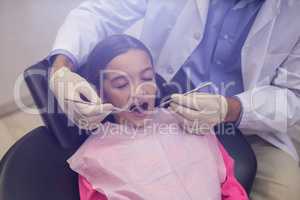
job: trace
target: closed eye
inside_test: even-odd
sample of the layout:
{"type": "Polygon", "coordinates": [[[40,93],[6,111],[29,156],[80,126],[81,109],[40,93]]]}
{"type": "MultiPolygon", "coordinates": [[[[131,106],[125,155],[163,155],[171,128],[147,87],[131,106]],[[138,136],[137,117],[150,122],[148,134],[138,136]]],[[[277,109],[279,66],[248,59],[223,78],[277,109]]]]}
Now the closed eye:
{"type": "Polygon", "coordinates": [[[153,81],[154,77],[149,77],[151,78],[142,78],[143,81],[153,81]]]}
{"type": "Polygon", "coordinates": [[[143,81],[153,81],[154,79],[154,73],[152,68],[147,68],[147,69],[143,71],[141,75],[143,76],[141,76],[143,81]]]}
{"type": "Polygon", "coordinates": [[[129,82],[127,78],[123,76],[119,76],[111,80],[111,85],[115,88],[121,89],[127,87],[129,84],[129,82]]]}
{"type": "Polygon", "coordinates": [[[128,86],[128,83],[124,84],[122,84],[115,87],[119,89],[120,89],[124,88],[128,86]]]}

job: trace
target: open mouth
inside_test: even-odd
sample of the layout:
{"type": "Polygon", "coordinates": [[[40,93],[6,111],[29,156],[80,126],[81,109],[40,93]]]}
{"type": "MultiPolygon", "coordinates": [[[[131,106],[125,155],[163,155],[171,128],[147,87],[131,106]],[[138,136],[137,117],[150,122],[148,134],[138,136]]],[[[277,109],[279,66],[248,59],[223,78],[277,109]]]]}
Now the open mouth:
{"type": "Polygon", "coordinates": [[[146,102],[139,104],[133,104],[129,107],[129,111],[132,112],[138,113],[142,113],[146,111],[148,111],[149,107],[149,104],[146,102]]]}

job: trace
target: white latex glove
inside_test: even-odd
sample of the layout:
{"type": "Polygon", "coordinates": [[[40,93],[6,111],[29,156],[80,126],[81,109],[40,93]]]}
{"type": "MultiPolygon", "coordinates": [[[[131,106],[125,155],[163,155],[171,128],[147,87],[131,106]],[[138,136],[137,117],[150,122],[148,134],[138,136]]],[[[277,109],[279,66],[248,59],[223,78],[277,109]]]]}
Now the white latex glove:
{"type": "Polygon", "coordinates": [[[228,105],[225,96],[202,93],[195,92],[187,95],[175,94],[171,96],[172,103],[170,105],[170,109],[177,113],[179,120],[180,118],[182,128],[184,128],[188,133],[195,134],[203,134],[211,132],[214,126],[224,121],[228,111],[228,105]]]}
{"type": "Polygon", "coordinates": [[[102,104],[101,98],[100,98],[92,87],[84,78],[68,69],[67,67],[63,67],[51,74],[49,81],[49,86],[52,91],[56,97],[60,107],[65,112],[69,119],[81,129],[92,130],[97,128],[109,113],[111,113],[113,109],[113,104],[102,104]],[[81,94],[86,97],[90,102],[95,103],[95,105],[91,105],[73,102],[76,101],[85,101],[80,97],[80,93],[81,94]]]}

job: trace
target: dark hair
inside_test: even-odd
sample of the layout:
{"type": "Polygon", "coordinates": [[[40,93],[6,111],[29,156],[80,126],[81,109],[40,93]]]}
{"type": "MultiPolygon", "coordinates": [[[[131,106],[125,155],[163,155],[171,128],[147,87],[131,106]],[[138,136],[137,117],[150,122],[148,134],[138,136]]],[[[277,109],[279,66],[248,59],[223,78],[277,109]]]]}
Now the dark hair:
{"type": "Polygon", "coordinates": [[[118,35],[113,35],[108,37],[102,41],[98,43],[90,54],[87,61],[86,71],[84,76],[88,81],[96,86],[97,90],[99,90],[100,82],[100,71],[105,69],[109,62],[119,55],[127,52],[132,49],[138,49],[143,51],[147,53],[153,66],[153,59],[151,53],[147,47],[143,43],[137,39],[131,36],[123,34],[118,35]]]}

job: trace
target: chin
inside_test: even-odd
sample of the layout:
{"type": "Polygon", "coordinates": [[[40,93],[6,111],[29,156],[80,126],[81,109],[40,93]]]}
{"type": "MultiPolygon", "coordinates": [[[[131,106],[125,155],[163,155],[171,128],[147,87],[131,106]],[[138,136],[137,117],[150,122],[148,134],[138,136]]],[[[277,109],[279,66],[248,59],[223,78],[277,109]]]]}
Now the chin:
{"type": "Polygon", "coordinates": [[[129,125],[132,125],[137,128],[141,128],[145,126],[151,119],[151,114],[142,114],[144,115],[140,114],[132,113],[128,113],[129,116],[128,117],[125,121],[128,121],[126,122],[131,124],[129,125]]]}

